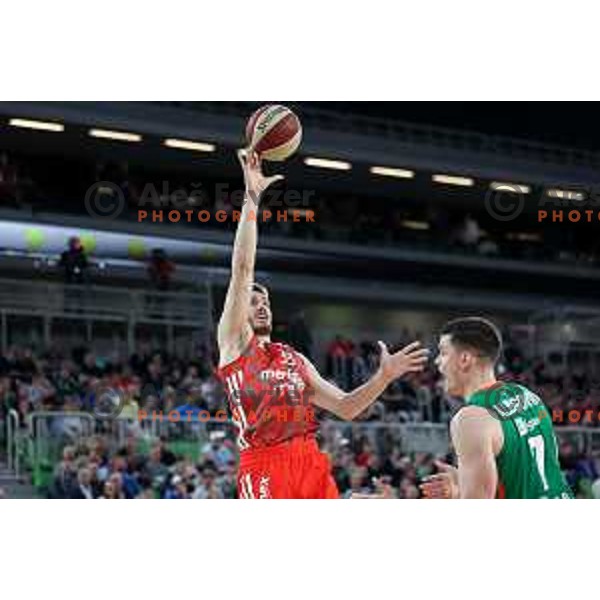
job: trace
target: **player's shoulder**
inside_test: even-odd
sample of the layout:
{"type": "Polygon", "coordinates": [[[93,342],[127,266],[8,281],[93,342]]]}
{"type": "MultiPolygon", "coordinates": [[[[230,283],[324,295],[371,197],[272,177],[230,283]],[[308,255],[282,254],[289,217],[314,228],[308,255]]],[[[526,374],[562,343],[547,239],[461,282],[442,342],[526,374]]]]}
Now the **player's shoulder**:
{"type": "Polygon", "coordinates": [[[292,352],[293,351],[295,355],[306,368],[312,369],[315,367],[314,366],[310,360],[302,353],[292,348],[292,352]]]}
{"type": "Polygon", "coordinates": [[[456,412],[452,419],[451,423],[460,423],[474,421],[486,421],[492,418],[488,409],[482,406],[469,404],[462,407],[456,412]]]}
{"type": "Polygon", "coordinates": [[[454,416],[450,425],[451,434],[454,444],[476,444],[487,445],[491,439],[495,454],[497,454],[503,446],[503,436],[501,424],[491,413],[489,409],[481,406],[471,405],[466,405],[459,410],[454,416]]]}
{"type": "Polygon", "coordinates": [[[475,433],[479,435],[489,431],[496,431],[498,424],[497,420],[493,417],[488,408],[476,405],[467,405],[459,409],[451,420],[450,426],[452,433],[465,433],[468,435],[475,433]]]}

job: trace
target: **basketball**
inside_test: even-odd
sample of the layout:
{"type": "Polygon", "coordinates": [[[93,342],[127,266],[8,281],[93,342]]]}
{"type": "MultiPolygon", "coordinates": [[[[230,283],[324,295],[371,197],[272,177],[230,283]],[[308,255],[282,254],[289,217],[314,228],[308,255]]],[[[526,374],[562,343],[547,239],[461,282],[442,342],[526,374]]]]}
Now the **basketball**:
{"type": "Polygon", "coordinates": [[[258,153],[263,160],[278,162],[284,161],[296,152],[301,142],[302,136],[302,127],[299,119],[295,113],[285,106],[281,105],[266,105],[257,110],[249,119],[246,129],[246,140],[249,149],[258,153]]]}

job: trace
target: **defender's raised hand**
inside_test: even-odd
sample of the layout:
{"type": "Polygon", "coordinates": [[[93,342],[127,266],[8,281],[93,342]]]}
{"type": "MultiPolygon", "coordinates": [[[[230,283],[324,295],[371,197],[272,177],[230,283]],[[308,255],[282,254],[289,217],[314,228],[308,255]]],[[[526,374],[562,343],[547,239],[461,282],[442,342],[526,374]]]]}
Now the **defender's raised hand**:
{"type": "Polygon", "coordinates": [[[430,476],[426,477],[420,487],[423,497],[429,499],[455,499],[459,497],[458,470],[453,466],[439,461],[435,461],[435,465],[439,472],[430,476]]]}
{"type": "Polygon", "coordinates": [[[387,347],[383,342],[379,341],[378,344],[381,351],[379,369],[384,378],[390,382],[409,373],[422,371],[426,365],[429,355],[429,350],[421,348],[420,342],[414,342],[394,354],[390,354],[387,347]]]}

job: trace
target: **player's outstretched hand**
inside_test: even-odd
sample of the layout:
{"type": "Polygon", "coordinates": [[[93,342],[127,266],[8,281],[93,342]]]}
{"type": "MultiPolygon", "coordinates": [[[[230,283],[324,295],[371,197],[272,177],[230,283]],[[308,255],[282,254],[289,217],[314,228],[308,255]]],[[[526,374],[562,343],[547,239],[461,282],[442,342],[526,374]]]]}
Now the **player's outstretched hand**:
{"type": "Polygon", "coordinates": [[[246,188],[246,195],[258,206],[261,196],[266,189],[275,182],[283,179],[283,176],[277,175],[270,177],[266,177],[262,172],[260,156],[256,152],[248,150],[239,150],[237,154],[243,170],[246,188]]]}
{"type": "Polygon", "coordinates": [[[434,461],[439,473],[426,477],[420,487],[421,492],[426,499],[455,499],[459,498],[458,469],[440,461],[434,461]]]}
{"type": "Polygon", "coordinates": [[[423,370],[427,362],[429,355],[429,350],[421,348],[420,342],[414,342],[394,354],[390,354],[387,347],[383,342],[379,341],[378,343],[381,352],[380,359],[380,371],[387,380],[392,381],[409,373],[418,372],[423,370]]]}

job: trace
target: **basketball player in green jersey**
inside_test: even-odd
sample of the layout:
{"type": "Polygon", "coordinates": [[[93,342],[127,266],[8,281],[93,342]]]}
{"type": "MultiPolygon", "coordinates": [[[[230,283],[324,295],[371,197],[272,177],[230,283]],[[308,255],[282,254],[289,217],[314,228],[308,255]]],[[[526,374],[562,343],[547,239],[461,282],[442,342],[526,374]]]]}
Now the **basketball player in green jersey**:
{"type": "Polygon", "coordinates": [[[481,318],[473,317],[451,321],[442,331],[436,365],[443,377],[446,391],[451,396],[465,398],[466,405],[460,409],[451,421],[450,430],[452,442],[457,458],[457,468],[441,463],[436,464],[441,472],[430,477],[420,486],[426,498],[502,498],[517,499],[540,498],[569,498],[573,497],[560,469],[557,442],[549,412],[538,396],[520,384],[496,381],[495,367],[502,351],[502,341],[498,329],[490,322],[481,318]]]}

